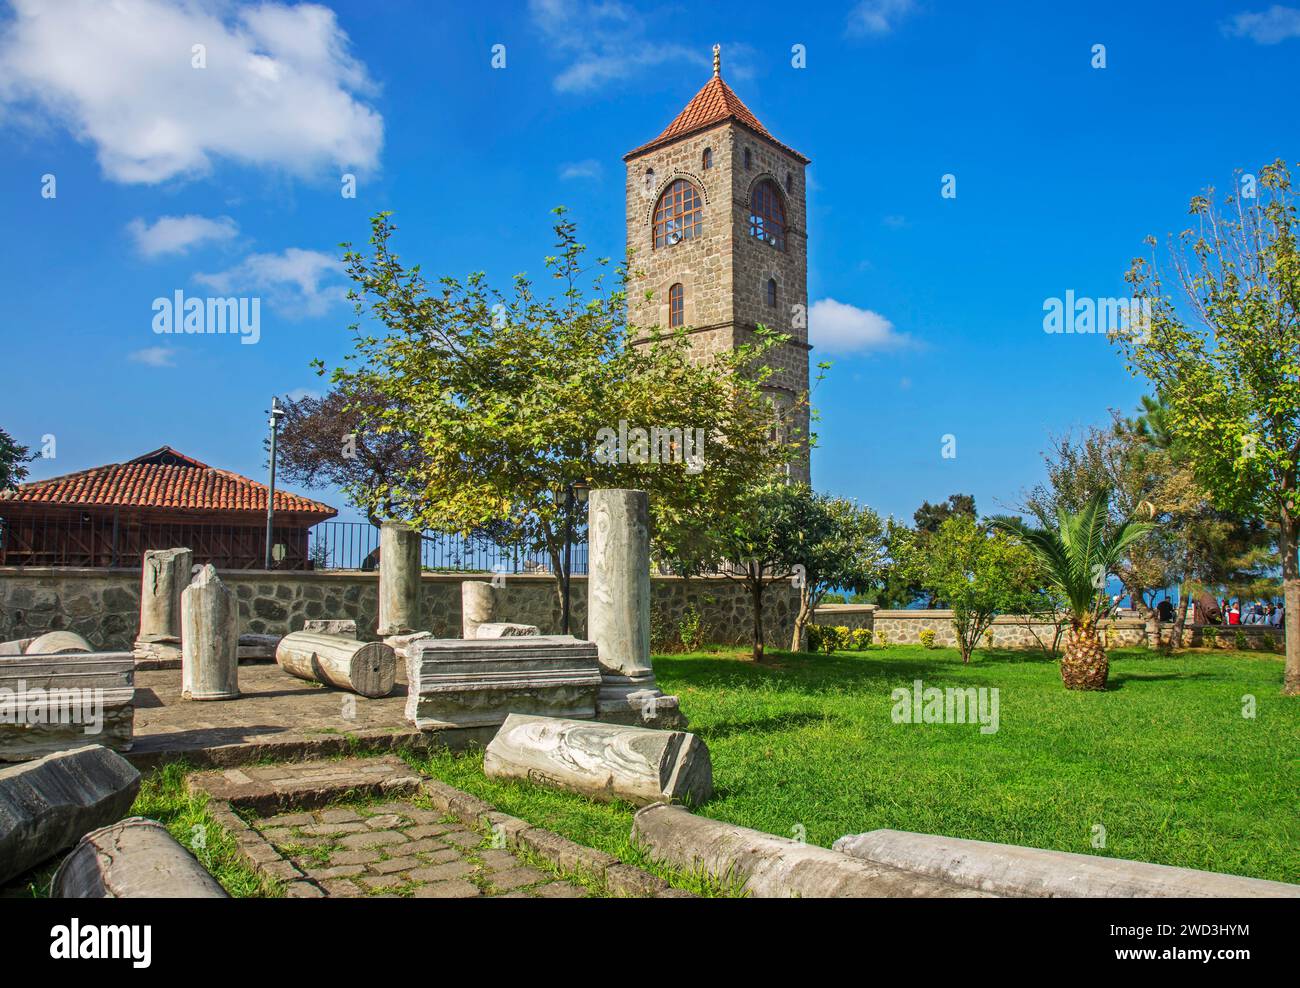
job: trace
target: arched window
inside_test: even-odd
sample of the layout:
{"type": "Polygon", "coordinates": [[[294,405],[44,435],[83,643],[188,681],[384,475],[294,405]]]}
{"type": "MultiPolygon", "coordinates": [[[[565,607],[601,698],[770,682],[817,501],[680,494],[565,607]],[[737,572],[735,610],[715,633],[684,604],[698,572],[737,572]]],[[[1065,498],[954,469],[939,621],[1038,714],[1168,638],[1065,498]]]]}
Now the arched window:
{"type": "Polygon", "coordinates": [[[744,167],[747,171],[751,166],[751,152],[749,148],[745,148],[743,152],[743,159],[744,167]]]}
{"type": "Polygon", "coordinates": [[[684,290],[682,284],[676,283],[669,289],[669,328],[681,327],[684,323],[684,290]]]}
{"type": "Polygon", "coordinates": [[[705,148],[702,157],[702,165],[703,169],[710,169],[712,166],[712,161],[713,157],[711,148],[705,148]]]}
{"type": "Polygon", "coordinates": [[[755,187],[751,196],[750,211],[750,235],[768,243],[779,250],[785,250],[785,217],[780,194],[775,184],[770,180],[764,180],[755,187]]]}
{"type": "Polygon", "coordinates": [[[658,248],[702,235],[702,199],[695,187],[687,180],[679,179],[670,184],[660,198],[655,210],[653,227],[654,247],[658,248]]]}
{"type": "Polygon", "coordinates": [[[769,307],[775,308],[777,303],[777,284],[774,278],[769,278],[766,285],[766,300],[769,307]]]}

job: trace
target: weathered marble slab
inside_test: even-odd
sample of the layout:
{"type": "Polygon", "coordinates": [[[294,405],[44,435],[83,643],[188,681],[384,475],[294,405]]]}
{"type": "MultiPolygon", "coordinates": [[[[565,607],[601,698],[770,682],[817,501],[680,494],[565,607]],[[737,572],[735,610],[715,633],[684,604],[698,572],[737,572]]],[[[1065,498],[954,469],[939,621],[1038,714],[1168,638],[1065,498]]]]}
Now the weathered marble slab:
{"type": "Polygon", "coordinates": [[[86,834],[61,865],[51,880],[51,898],[229,898],[228,894],[191,853],[176,841],[160,823],[140,817],[133,817],[86,834]]]}
{"type": "Polygon", "coordinates": [[[500,638],[538,636],[540,632],[538,626],[525,624],[502,622],[479,623],[475,629],[475,640],[495,639],[500,638]]]}
{"type": "Polygon", "coordinates": [[[971,889],[924,874],[861,859],[829,849],[695,815],[680,806],[656,804],[638,810],[633,821],[633,840],[648,851],[652,860],[685,870],[698,869],[721,880],[740,883],[751,897],[794,898],[865,897],[869,898],[996,897],[991,893],[971,889]]]}
{"type": "Polygon", "coordinates": [[[484,772],[489,777],[521,780],[576,792],[603,800],[621,799],[639,806],[657,802],[702,803],[712,795],[711,759],[706,745],[692,734],[578,720],[569,720],[511,713],[485,751],[484,772]]]}
{"type": "Polygon", "coordinates": [[[601,680],[595,644],[568,636],[530,636],[484,640],[426,639],[412,643],[408,649],[407,671],[408,683],[406,719],[421,729],[488,726],[502,723],[511,712],[577,718],[594,718],[596,696],[601,680]]]}
{"type": "Polygon", "coordinates": [[[49,632],[31,640],[22,654],[45,655],[80,653],[89,653],[93,651],[89,643],[81,636],[72,631],[61,630],[49,632]]]}
{"type": "Polygon", "coordinates": [[[0,642],[0,657],[22,655],[25,651],[28,645],[36,639],[30,638],[25,638],[4,642],[0,642]]]}
{"type": "Polygon", "coordinates": [[[122,817],[128,811],[138,791],[141,776],[123,757],[99,745],[89,745],[52,754],[24,764],[0,767],[0,884],[30,869],[77,842],[86,833],[122,817]]]}
{"type": "Polygon", "coordinates": [[[130,653],[79,653],[62,655],[29,655],[0,658],[0,762],[28,761],[53,753],[97,743],[122,752],[131,749],[134,719],[134,656],[130,653]]]}
{"type": "Polygon", "coordinates": [[[358,627],[355,619],[306,619],[302,631],[356,638],[358,634],[358,627]]]}
{"type": "Polygon", "coordinates": [[[1124,898],[1172,897],[1300,897],[1299,885],[1114,858],[883,829],[839,838],[832,847],[856,858],[907,869],[972,888],[1007,896],[1028,897],[1091,897],[1124,898]]]}

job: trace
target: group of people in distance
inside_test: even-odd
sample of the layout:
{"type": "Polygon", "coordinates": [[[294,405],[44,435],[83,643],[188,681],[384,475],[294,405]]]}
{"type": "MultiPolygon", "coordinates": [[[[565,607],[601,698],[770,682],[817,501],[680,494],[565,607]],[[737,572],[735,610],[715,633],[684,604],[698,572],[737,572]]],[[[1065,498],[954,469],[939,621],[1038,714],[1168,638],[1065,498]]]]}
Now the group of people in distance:
{"type": "Polygon", "coordinates": [[[1284,606],[1270,602],[1257,601],[1243,606],[1240,601],[1231,601],[1226,597],[1221,604],[1221,609],[1226,618],[1226,623],[1230,625],[1265,625],[1275,627],[1284,627],[1284,606]]]}
{"type": "MultiPolygon", "coordinates": [[[[1280,628],[1285,626],[1285,608],[1281,602],[1259,600],[1247,604],[1226,597],[1219,601],[1204,593],[1195,603],[1194,623],[1203,624],[1250,625],[1280,628]]],[[[1155,606],[1160,622],[1172,622],[1175,618],[1175,606],[1166,596],[1155,606]]]]}

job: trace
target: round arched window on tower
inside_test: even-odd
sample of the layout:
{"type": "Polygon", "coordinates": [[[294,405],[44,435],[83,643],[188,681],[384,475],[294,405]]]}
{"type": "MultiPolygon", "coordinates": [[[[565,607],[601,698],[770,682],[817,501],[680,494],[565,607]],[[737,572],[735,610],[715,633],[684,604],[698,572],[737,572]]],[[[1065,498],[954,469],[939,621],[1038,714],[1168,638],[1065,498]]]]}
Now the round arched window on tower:
{"type": "Polygon", "coordinates": [[[706,170],[712,167],[713,158],[712,149],[710,148],[705,148],[702,155],[702,168],[706,170]]]}
{"type": "Polygon", "coordinates": [[[777,284],[775,278],[769,278],[766,284],[766,302],[769,307],[775,308],[777,304],[777,284]]]}
{"type": "Polygon", "coordinates": [[[779,250],[785,250],[785,231],[786,225],[783,205],[778,187],[769,179],[765,179],[756,186],[751,194],[750,209],[750,235],[769,244],[779,250]]]}
{"type": "Polygon", "coordinates": [[[653,244],[655,248],[674,245],[684,240],[696,238],[702,236],[702,197],[692,183],[684,179],[676,179],[665,189],[655,208],[653,228],[653,244]]]}

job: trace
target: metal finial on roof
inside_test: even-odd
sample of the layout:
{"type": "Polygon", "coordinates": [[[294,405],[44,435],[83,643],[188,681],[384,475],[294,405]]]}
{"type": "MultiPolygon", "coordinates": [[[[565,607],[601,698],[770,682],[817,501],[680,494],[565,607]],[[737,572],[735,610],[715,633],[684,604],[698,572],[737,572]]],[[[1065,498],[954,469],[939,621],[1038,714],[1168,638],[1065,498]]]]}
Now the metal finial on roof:
{"type": "Polygon", "coordinates": [[[713,47],[713,74],[716,78],[720,76],[721,58],[721,48],[720,44],[715,44],[713,47]]]}

